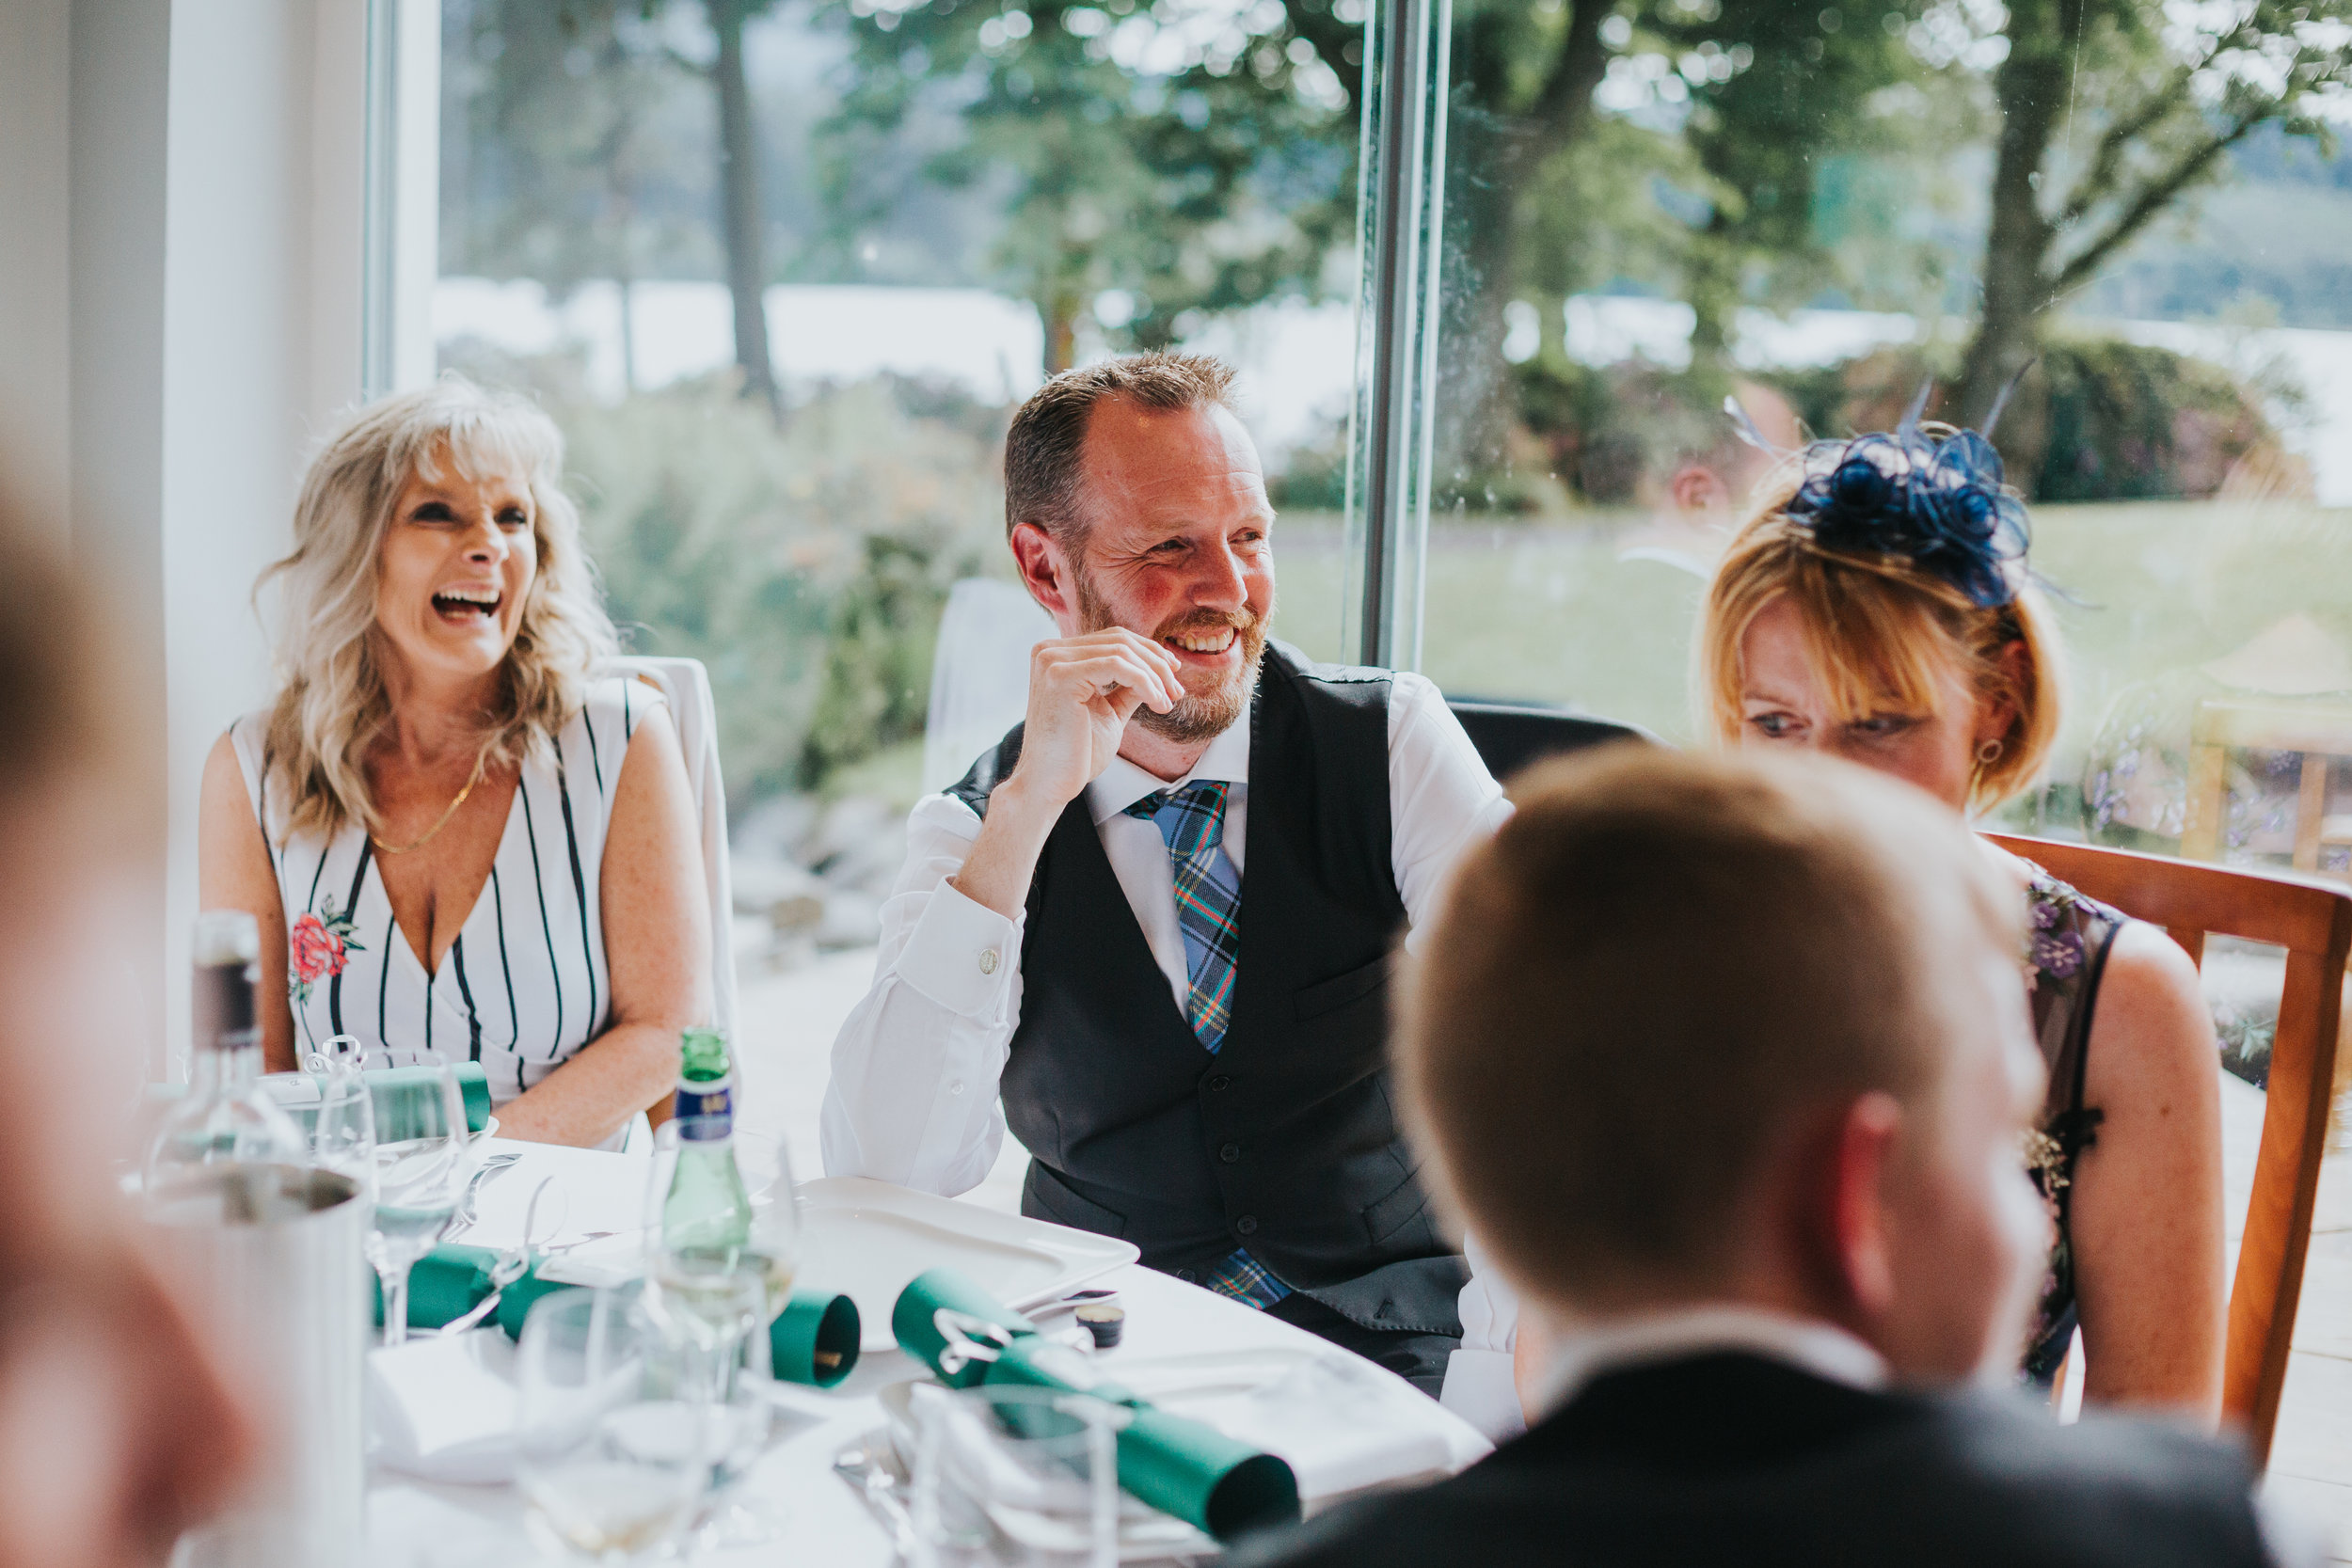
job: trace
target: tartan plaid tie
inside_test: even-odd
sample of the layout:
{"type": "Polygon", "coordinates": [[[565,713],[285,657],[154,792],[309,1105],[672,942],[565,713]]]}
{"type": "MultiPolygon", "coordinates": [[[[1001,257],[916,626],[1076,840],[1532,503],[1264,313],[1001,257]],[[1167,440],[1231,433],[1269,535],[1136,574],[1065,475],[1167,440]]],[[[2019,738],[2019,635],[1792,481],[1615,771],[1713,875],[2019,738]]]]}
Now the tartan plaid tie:
{"type": "MultiPolygon", "coordinates": [[[[1188,976],[1187,1019],[1199,1041],[1213,1054],[1221,1048],[1230,1022],[1238,944],[1239,875],[1221,845],[1228,784],[1221,781],[1198,781],[1177,790],[1153,792],[1127,807],[1125,814],[1154,822],[1170,855],[1174,898],[1184,946],[1188,976]]],[[[1243,1248],[1235,1250],[1201,1281],[1206,1288],[1261,1310],[1293,1292],[1243,1248]]]]}
{"type": "Polygon", "coordinates": [[[1170,855],[1175,904],[1184,945],[1189,986],[1186,1019],[1202,1045],[1213,1053],[1220,1049],[1231,1020],[1232,996],[1238,948],[1237,923],[1240,878],[1222,847],[1222,829],[1228,784],[1222,781],[1199,781],[1176,790],[1153,792],[1127,807],[1125,814],[1154,822],[1170,855]]]}

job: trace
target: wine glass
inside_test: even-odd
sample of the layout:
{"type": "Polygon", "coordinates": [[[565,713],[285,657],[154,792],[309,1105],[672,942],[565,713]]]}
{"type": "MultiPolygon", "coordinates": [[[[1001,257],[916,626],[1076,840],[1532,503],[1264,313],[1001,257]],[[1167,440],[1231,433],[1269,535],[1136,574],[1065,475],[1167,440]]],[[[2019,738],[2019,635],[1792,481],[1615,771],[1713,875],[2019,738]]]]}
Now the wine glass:
{"type": "Polygon", "coordinates": [[[358,1062],[358,1042],[354,1037],[338,1035],[306,1056],[303,1069],[313,1078],[318,1093],[315,1113],[309,1131],[311,1161],[315,1165],[351,1179],[362,1198],[373,1202],[375,1138],[373,1096],[358,1062]]]}
{"type": "Polygon", "coordinates": [[[578,1561],[615,1565],[644,1561],[672,1544],[691,1520],[709,1482],[712,1454],[721,1447],[708,1401],[676,1376],[675,1321],[653,1313],[642,1287],[556,1291],[534,1303],[526,1320],[517,1353],[518,1407],[514,1465],[534,1534],[578,1561]]]}
{"type": "Polygon", "coordinates": [[[342,1053],[356,1078],[362,1069],[376,1073],[366,1092],[375,1110],[373,1172],[374,1201],[366,1253],[381,1282],[384,1309],[383,1343],[388,1347],[404,1344],[407,1332],[407,1285],[412,1265],[437,1243],[451,1225],[470,1170],[469,1132],[453,1060],[434,1051],[411,1048],[360,1048],[342,1053]]]}

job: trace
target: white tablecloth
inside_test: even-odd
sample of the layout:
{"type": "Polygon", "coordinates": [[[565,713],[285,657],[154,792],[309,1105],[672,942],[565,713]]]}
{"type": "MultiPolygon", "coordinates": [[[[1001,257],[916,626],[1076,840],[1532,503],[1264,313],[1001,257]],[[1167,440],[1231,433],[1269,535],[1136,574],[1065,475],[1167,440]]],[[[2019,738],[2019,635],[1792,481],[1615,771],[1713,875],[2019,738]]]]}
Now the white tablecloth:
{"type": "MultiPolygon", "coordinates": [[[[866,1353],[850,1377],[832,1392],[787,1386],[776,1441],[747,1484],[785,1513],[782,1538],[761,1545],[695,1556],[696,1568],[772,1568],[780,1562],[820,1564],[825,1568],[883,1568],[894,1560],[889,1539],[858,1497],[831,1471],[835,1453],[884,1421],[878,1390],[923,1372],[914,1358],[894,1350],[866,1353]]],[[[442,1485],[378,1473],[370,1491],[370,1568],[491,1568],[532,1560],[519,1497],[511,1486],[442,1485]]],[[[1098,1358],[1114,1378],[1122,1359],[1319,1345],[1303,1331],[1163,1274],[1131,1264],[1095,1282],[1120,1289],[1128,1319],[1122,1344],[1098,1358]]],[[[555,1174],[569,1193],[564,1235],[634,1227],[643,1198],[644,1164],[637,1158],[501,1141],[497,1147],[524,1153],[524,1163],[486,1186],[481,1198],[482,1222],[459,1240],[489,1247],[518,1237],[524,1205],[541,1175],[555,1174]]],[[[1431,1404],[1427,1415],[1440,1426],[1456,1469],[1485,1454],[1488,1445],[1471,1427],[1431,1404]]]]}

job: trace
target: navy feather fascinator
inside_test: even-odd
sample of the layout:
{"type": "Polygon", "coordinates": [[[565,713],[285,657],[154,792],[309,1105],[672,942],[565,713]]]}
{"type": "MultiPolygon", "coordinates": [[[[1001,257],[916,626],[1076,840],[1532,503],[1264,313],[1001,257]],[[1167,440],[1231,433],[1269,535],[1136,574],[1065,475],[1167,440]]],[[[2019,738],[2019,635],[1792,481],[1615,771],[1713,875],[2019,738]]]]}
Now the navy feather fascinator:
{"type": "MultiPolygon", "coordinates": [[[[2026,581],[2029,530],[2024,504],[2005,484],[2003,463],[1985,434],[1963,430],[1940,437],[1920,429],[1917,417],[1927,397],[1925,388],[1895,431],[1811,443],[1801,452],[1804,479],[1783,512],[1827,551],[1908,557],[1916,568],[1941,578],[1980,607],[1998,608],[2013,602],[2026,581]]],[[[1728,408],[1751,443],[1766,447],[1734,402],[1728,408]]]]}

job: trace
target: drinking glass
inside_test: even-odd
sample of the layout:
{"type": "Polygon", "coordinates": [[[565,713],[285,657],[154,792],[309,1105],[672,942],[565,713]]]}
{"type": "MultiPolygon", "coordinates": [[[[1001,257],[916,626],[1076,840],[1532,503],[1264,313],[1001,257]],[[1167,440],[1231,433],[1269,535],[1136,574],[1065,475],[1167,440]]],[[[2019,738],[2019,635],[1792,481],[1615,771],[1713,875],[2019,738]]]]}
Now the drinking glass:
{"type": "Polygon", "coordinates": [[[358,1062],[358,1042],[351,1036],[338,1036],[306,1056],[303,1066],[317,1087],[316,1111],[309,1132],[312,1164],[352,1179],[364,1199],[373,1201],[375,1136],[373,1097],[358,1062]]]}
{"type": "MultiPolygon", "coordinates": [[[[1116,1437],[1128,1413],[1101,1400],[1055,1388],[998,1385],[961,1392],[920,1384],[911,1390],[916,1441],[913,1476],[914,1568],[1114,1568],[1119,1560],[1122,1496],[1117,1476],[1116,1437]]],[[[1138,1502],[1130,1511],[1148,1516],[1138,1502]]]]}
{"type": "Polygon", "coordinates": [[[693,1539],[698,1547],[717,1549],[760,1544],[773,1538],[781,1522],[772,1508],[746,1496],[739,1485],[765,1452],[772,1433],[773,1406],[768,1395],[767,1291],[763,1276],[749,1270],[703,1267],[673,1272],[647,1283],[644,1291],[645,1311],[661,1324],[671,1380],[683,1393],[708,1405],[710,1416],[709,1492],[694,1521],[693,1539]]]}
{"type": "Polygon", "coordinates": [[[631,1287],[554,1292],[532,1304],[517,1350],[518,1410],[514,1465],[534,1535],[577,1561],[616,1565],[645,1561],[673,1544],[693,1517],[709,1481],[712,1454],[721,1448],[709,1403],[679,1379],[673,1323],[649,1309],[648,1291],[631,1287]]]}
{"type": "Polygon", "coordinates": [[[435,1246],[448,1229],[471,1170],[469,1129],[453,1060],[436,1052],[413,1048],[349,1050],[341,1055],[355,1078],[362,1070],[376,1070],[383,1113],[375,1121],[373,1164],[373,1209],[366,1253],[381,1282],[384,1311],[383,1342],[389,1347],[404,1343],[407,1333],[407,1285],[413,1264],[435,1246]]]}

